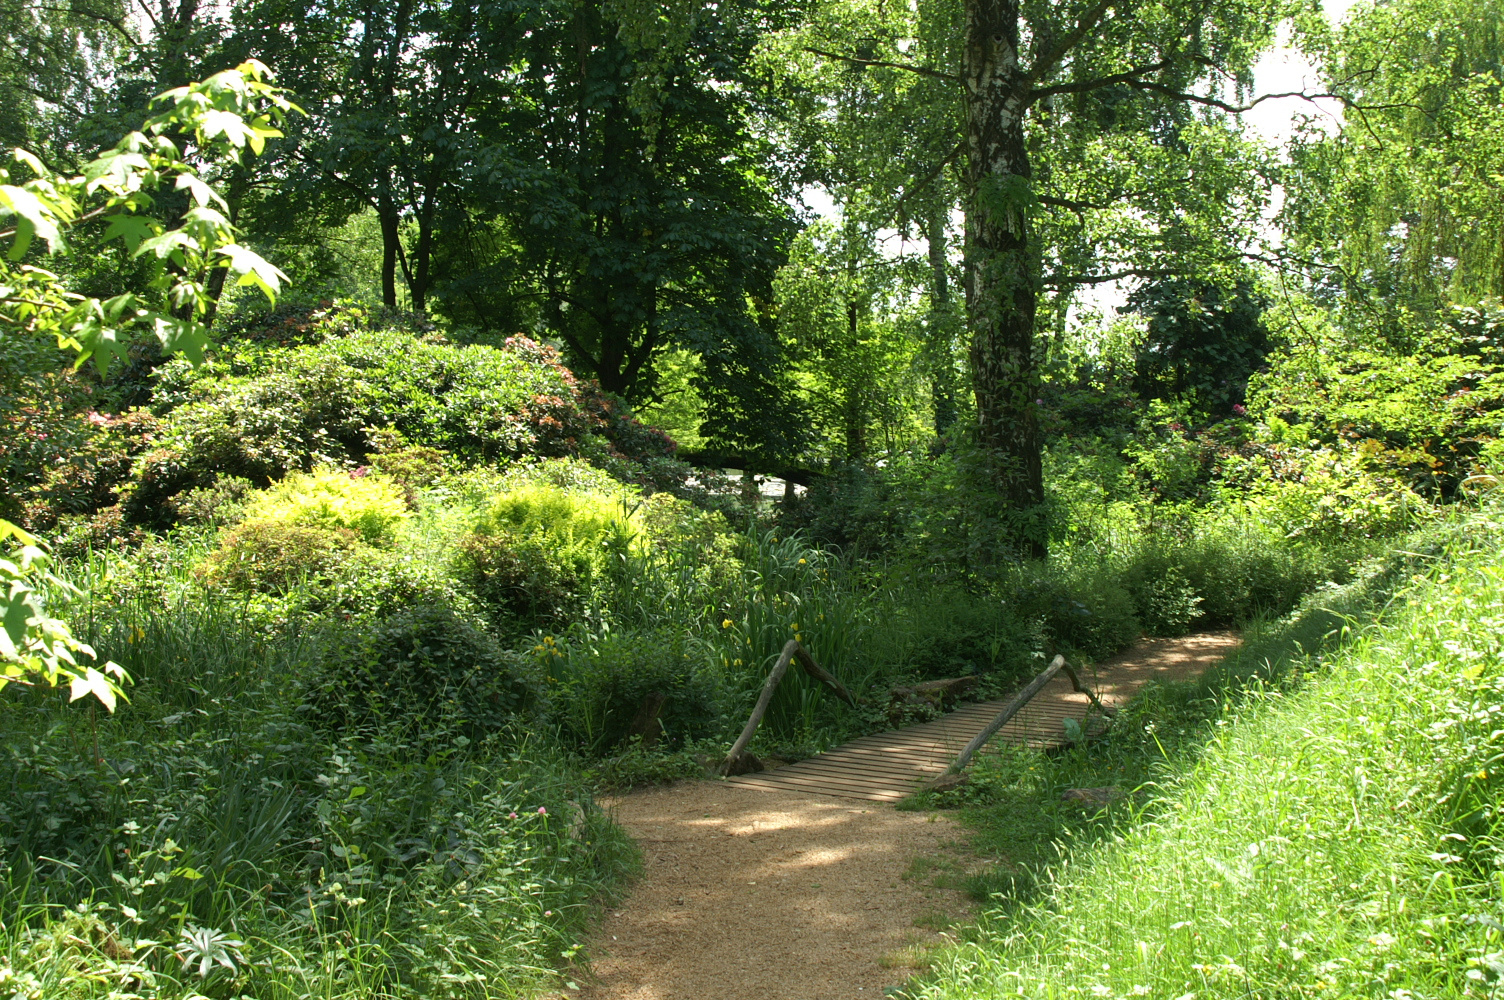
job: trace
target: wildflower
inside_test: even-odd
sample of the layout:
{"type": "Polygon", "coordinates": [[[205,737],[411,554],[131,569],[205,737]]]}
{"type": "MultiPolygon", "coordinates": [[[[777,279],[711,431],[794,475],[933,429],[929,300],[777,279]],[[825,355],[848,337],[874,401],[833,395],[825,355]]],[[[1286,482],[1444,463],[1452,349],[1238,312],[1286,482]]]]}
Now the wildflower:
{"type": "Polygon", "coordinates": [[[545,910],[543,914],[545,918],[549,918],[553,915],[551,910],[545,910]]]}
{"type": "Polygon", "coordinates": [[[723,629],[731,627],[732,623],[731,619],[725,619],[722,623],[723,629]]]}
{"type": "Polygon", "coordinates": [[[518,818],[518,814],[514,811],[508,813],[508,818],[514,820],[518,818]]]}
{"type": "Polygon", "coordinates": [[[797,561],[799,565],[805,565],[807,561],[805,558],[801,558],[797,561]]]}
{"type": "Polygon", "coordinates": [[[547,815],[546,807],[540,806],[537,811],[538,815],[543,816],[547,815]]]}
{"type": "Polygon", "coordinates": [[[791,623],[791,630],[798,632],[800,627],[798,623],[791,623]]]}

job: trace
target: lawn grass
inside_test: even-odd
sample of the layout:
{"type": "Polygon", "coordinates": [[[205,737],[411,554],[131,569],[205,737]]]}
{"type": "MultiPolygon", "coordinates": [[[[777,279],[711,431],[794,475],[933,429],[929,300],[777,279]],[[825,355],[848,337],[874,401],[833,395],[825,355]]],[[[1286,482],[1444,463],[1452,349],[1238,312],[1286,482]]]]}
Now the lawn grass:
{"type": "Polygon", "coordinates": [[[944,955],[907,994],[915,998],[1066,997],[1436,997],[1497,995],[1504,966],[1504,864],[1495,816],[1504,746],[1504,558],[1497,550],[1499,515],[1474,514],[1412,544],[1352,586],[1316,596],[1289,622],[1257,630],[1241,653],[1201,684],[1158,688],[1124,714],[1111,738],[1059,757],[1011,753],[994,759],[975,783],[965,817],[978,830],[977,845],[1000,862],[976,886],[993,904],[967,943],[944,955]],[[1108,784],[1137,792],[1105,813],[1090,817],[1058,801],[1062,787],[1108,784]]]}

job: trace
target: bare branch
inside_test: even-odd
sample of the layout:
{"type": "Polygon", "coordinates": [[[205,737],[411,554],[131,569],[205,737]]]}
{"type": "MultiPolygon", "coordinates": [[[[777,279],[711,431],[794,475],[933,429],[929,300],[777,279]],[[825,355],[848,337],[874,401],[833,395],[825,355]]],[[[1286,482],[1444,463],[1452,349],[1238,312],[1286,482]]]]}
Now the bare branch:
{"type": "Polygon", "coordinates": [[[1127,81],[1127,85],[1136,89],[1160,94],[1172,99],[1214,108],[1230,114],[1243,114],[1253,109],[1266,101],[1287,98],[1297,98],[1313,104],[1321,100],[1335,100],[1342,104],[1345,109],[1361,111],[1416,110],[1429,115],[1426,109],[1414,104],[1402,103],[1367,105],[1335,92],[1326,92],[1313,94],[1299,91],[1264,94],[1243,105],[1236,105],[1216,98],[1184,92],[1156,82],[1139,80],[1127,81]]]}
{"type": "Polygon", "coordinates": [[[872,60],[806,47],[805,51],[822,57],[851,63],[855,65],[899,69],[934,78],[956,83],[961,82],[958,76],[927,67],[881,60],[872,60]]]}

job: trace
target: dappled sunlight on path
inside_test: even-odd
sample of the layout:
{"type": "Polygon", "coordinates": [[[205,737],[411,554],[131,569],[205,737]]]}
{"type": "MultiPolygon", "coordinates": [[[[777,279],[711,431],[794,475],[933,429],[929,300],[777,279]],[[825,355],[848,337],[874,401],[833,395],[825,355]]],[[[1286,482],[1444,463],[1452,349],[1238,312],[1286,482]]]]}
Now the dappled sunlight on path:
{"type": "MultiPolygon", "coordinates": [[[[930,929],[967,916],[971,905],[959,890],[936,886],[935,871],[949,887],[975,862],[960,844],[964,835],[946,815],[897,811],[883,802],[822,794],[899,797],[925,777],[938,773],[1002,705],[969,707],[935,722],[859,740],[801,764],[729,781],[697,781],[625,795],[612,804],[618,820],[642,846],[643,879],[624,905],[608,913],[591,946],[592,964],[569,995],[591,1000],[845,1000],[877,996],[912,973],[892,959],[936,936],[930,929]]],[[[1144,640],[1124,653],[1081,673],[1106,704],[1121,704],[1150,681],[1191,680],[1234,648],[1238,640],[1232,633],[1210,633],[1182,638],[1144,640]]],[[[1084,718],[1089,703],[1061,676],[998,736],[1001,740],[1036,745],[1058,744],[1063,737],[1062,718],[1084,718]]]]}
{"type": "Polygon", "coordinates": [[[640,885],[624,906],[609,913],[595,939],[594,981],[573,995],[598,1000],[816,1000],[881,996],[883,987],[903,981],[909,972],[880,966],[883,956],[934,934],[915,927],[915,918],[962,917],[968,906],[961,892],[933,887],[933,877],[905,877],[915,858],[948,857],[952,866],[963,864],[953,845],[959,834],[949,819],[834,798],[736,788],[713,782],[689,782],[625,796],[615,804],[617,818],[641,844],[645,868],[640,885]]]}

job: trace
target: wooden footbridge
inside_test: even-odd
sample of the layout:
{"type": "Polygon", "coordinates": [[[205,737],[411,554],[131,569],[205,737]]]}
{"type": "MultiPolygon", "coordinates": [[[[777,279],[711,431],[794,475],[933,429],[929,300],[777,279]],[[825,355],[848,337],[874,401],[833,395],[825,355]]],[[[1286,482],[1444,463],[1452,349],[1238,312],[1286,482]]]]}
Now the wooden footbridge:
{"type": "MultiPolygon", "coordinates": [[[[945,772],[968,745],[995,721],[1010,700],[970,704],[932,721],[862,738],[809,759],[771,770],[728,777],[726,783],[747,788],[802,792],[882,802],[896,802],[945,772]]],[[[1079,680],[1110,710],[1126,701],[1149,680],[1191,680],[1236,647],[1237,639],[1233,633],[1205,633],[1185,640],[1144,640],[1128,651],[1089,670],[1079,680]]],[[[1061,745],[1066,741],[1066,719],[1084,724],[1092,707],[1092,695],[1077,691],[1065,672],[1058,672],[991,738],[1004,742],[1042,748],[1061,745]]],[[[770,678],[769,697],[787,664],[786,657],[770,678]]],[[[760,715],[755,715],[745,736],[748,740],[760,715]]]]}

